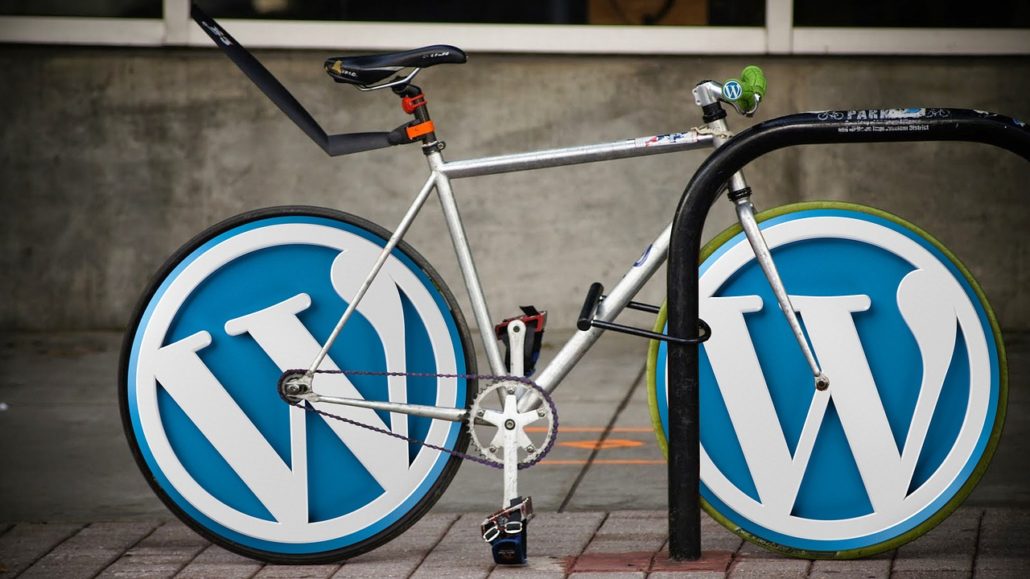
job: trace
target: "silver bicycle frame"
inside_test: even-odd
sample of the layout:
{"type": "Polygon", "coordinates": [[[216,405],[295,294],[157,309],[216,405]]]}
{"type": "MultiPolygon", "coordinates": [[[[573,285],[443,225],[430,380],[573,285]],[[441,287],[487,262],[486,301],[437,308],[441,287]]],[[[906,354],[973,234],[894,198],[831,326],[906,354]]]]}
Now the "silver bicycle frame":
{"type": "MultiPolygon", "coordinates": [[[[385,262],[389,254],[406,232],[431,191],[437,192],[462,274],[492,373],[496,375],[508,375],[500,350],[492,332],[493,323],[451,185],[453,179],[563,166],[692,150],[716,145],[715,136],[706,129],[691,129],[685,132],[629,139],[606,143],[450,162],[446,162],[438,150],[429,151],[427,158],[432,173],[407,211],[353,300],[309,369],[309,377],[315,372],[325,357],[334,340],[385,262]]],[[[597,309],[596,318],[605,321],[613,321],[666,259],[671,229],[671,222],[653,242],[648,250],[613,288],[597,309]]],[[[576,331],[547,366],[542,369],[536,383],[546,391],[552,392],[604,331],[598,327],[583,331],[576,331]]],[[[523,400],[526,407],[533,401],[523,400]]]]}
{"type": "MultiPolygon", "coordinates": [[[[631,139],[601,144],[541,151],[446,163],[439,152],[429,154],[430,166],[437,171],[437,188],[470,296],[476,321],[479,327],[492,371],[496,374],[506,374],[498,344],[490,332],[493,322],[486,305],[450,186],[450,179],[514,172],[691,150],[713,145],[713,136],[692,129],[688,132],[631,139]]],[[[605,321],[613,321],[665,260],[671,228],[671,222],[653,243],[651,253],[633,267],[612,290],[609,296],[598,309],[597,317],[605,321]]],[[[586,331],[577,331],[548,365],[543,368],[536,381],[545,391],[552,392],[604,330],[592,328],[586,331]]]]}
{"type": "MultiPolygon", "coordinates": [[[[714,119],[703,128],[693,128],[685,132],[629,139],[600,144],[497,156],[448,163],[444,160],[437,142],[424,145],[431,174],[387,243],[327,341],[302,379],[307,386],[342,328],[355,309],[390,254],[410,226],[432,190],[437,191],[492,373],[496,375],[508,375],[497,342],[492,336],[493,320],[489,311],[451,185],[452,179],[522,171],[660,154],[696,149],[708,146],[719,147],[730,137],[724,117],[714,119]]],[[[824,389],[830,384],[815,360],[757,225],[749,199],[750,194],[742,172],[736,172],[729,180],[729,190],[747,192],[737,202],[738,217],[798,343],[813,373],[816,388],[824,389]]],[[[612,323],[667,257],[672,226],[671,222],[613,288],[594,313],[594,320],[612,323]]],[[[547,392],[552,392],[603,332],[602,328],[593,326],[586,330],[578,330],[541,372],[536,383],[547,392]]],[[[696,103],[703,108],[722,99],[721,84],[708,80],[696,86],[693,92],[696,103]]],[[[520,398],[519,411],[525,411],[537,404],[536,395],[520,398]]]]}

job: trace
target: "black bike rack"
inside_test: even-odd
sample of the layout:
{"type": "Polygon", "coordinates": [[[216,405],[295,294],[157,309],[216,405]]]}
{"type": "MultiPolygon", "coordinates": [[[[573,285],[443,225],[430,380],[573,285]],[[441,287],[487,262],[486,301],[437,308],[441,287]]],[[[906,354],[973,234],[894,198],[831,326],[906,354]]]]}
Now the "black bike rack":
{"type": "MultiPolygon", "coordinates": [[[[1030,132],[1026,124],[1001,115],[962,109],[907,109],[903,111],[863,110],[796,114],[766,121],[743,131],[714,152],[700,167],[686,187],[674,218],[668,262],[668,331],[670,335],[697,339],[699,308],[698,267],[702,229],[710,207],[733,174],[758,157],[775,150],[798,145],[883,142],[962,141],[993,145],[1012,152],[1030,161],[1030,132]]],[[[699,477],[700,461],[698,375],[698,344],[670,342],[668,346],[669,422],[669,549],[671,559],[692,560],[701,557],[699,477]]]]}

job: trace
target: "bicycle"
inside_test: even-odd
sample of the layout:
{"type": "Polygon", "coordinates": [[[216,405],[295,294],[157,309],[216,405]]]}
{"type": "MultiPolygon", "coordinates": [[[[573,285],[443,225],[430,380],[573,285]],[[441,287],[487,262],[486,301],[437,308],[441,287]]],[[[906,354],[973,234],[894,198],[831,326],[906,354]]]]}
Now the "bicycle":
{"type": "MultiPolygon", "coordinates": [[[[725,185],[741,222],[708,243],[701,262],[703,319],[694,336],[667,336],[665,309],[631,300],[668,256],[670,223],[606,296],[600,282],[589,289],[574,334],[532,381],[547,314],[530,308],[496,326],[487,307],[451,186],[452,179],[722,146],[731,139],[724,104],[750,117],[766,93],[762,70],[748,66],[737,80],[701,82],[692,90],[705,125],[686,131],[592,145],[446,162],[422,90],[411,82],[423,67],[466,62],[456,47],[440,45],[396,53],[327,59],[324,70],[336,81],[366,91],[391,89],[412,119],[389,132],[328,135],[278,81],[216,22],[193,6],[192,16],[207,34],[280,109],[331,156],[419,142],[431,172],[393,233],[359,217],[314,207],[278,207],[244,213],[215,225],[184,245],[159,270],[138,304],[123,346],[119,393],[126,434],[137,462],[155,492],[176,516],[213,542],[244,555],[275,562],[314,563],[357,556],[399,535],[429,510],[465,459],[504,469],[503,508],[485,519],[481,530],[498,564],[525,563],[532,502],[518,491],[517,472],[540,461],[555,441],[558,419],[550,394],[605,330],[651,338],[647,378],[656,434],[664,449],[667,425],[666,343],[702,345],[702,496],[711,515],[737,534],[779,552],[806,557],[857,557],[886,550],[919,536],[951,513],[979,480],[997,444],[1004,418],[1007,378],[1000,330],[982,291],[956,257],[921,229],[885,212],[848,203],[804,203],[755,214],[750,189],[739,171],[725,185]],[[452,294],[430,265],[402,237],[434,190],[442,206],[491,372],[480,375],[469,330],[452,294]],[[658,314],[654,331],[624,326],[614,320],[627,307],[658,314]],[[867,349],[861,336],[894,335],[891,349],[867,349]],[[832,484],[836,497],[817,491],[832,484]]],[[[894,109],[875,112],[903,122],[940,114],[941,109],[894,109]]]]}

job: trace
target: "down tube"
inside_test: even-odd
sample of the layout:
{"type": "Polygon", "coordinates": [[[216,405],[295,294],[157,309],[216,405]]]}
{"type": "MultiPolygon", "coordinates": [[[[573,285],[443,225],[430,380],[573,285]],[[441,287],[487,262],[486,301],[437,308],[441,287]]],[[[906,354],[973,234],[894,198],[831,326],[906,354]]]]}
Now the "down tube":
{"type": "MultiPolygon", "coordinates": [[[[616,285],[598,306],[596,318],[605,321],[612,322],[647,282],[664,262],[667,256],[672,225],[670,223],[647,249],[641,257],[616,285]]],[[[546,391],[550,392],[557,388],[561,381],[597,340],[604,331],[602,328],[592,327],[585,331],[577,331],[566,343],[547,366],[542,371],[536,383],[546,391]]],[[[520,407],[528,407],[531,401],[526,400],[520,407]]]]}

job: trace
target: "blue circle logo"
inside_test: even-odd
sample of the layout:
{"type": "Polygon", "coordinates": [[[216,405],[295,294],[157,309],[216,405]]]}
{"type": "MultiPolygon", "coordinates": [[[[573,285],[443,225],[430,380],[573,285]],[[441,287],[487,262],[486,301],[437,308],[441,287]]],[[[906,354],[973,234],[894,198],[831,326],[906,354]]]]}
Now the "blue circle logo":
{"type": "Polygon", "coordinates": [[[723,96],[730,101],[735,101],[741,97],[743,92],[741,84],[735,80],[729,80],[723,85],[722,90],[723,96]]]}
{"type": "MultiPolygon", "coordinates": [[[[714,330],[699,359],[702,457],[702,495],[713,509],[747,534],[793,549],[828,552],[858,549],[886,542],[921,525],[955,498],[984,456],[995,425],[1000,387],[999,356],[990,320],[976,292],[958,267],[932,243],[908,228],[879,216],[851,210],[824,209],[791,212],[762,222],[762,230],[818,362],[830,380],[830,389],[820,392],[743,233],[720,246],[701,266],[700,315],[714,330]]],[[[656,403],[662,425],[667,433],[668,417],[665,347],[661,344],[656,365],[656,403]]]]}
{"type": "MultiPolygon", "coordinates": [[[[368,538],[396,523],[425,497],[450,458],[447,454],[288,406],[278,396],[276,385],[283,370],[308,367],[379,254],[385,242],[362,228],[329,219],[301,216],[262,220],[233,228],[195,250],[170,273],[154,295],[141,320],[130,357],[128,405],[140,451],[161,488],[190,517],[219,536],[252,548],[283,553],[311,553],[347,547],[368,538]]],[[[327,396],[458,407],[467,400],[464,378],[437,378],[431,374],[465,374],[464,352],[447,304],[429,277],[405,254],[395,251],[331,349],[320,369],[369,371],[371,375],[317,374],[313,388],[327,396]],[[426,376],[385,376],[384,371],[430,374],[426,376]]],[[[358,422],[441,446],[454,447],[461,425],[398,414],[315,403],[315,407],[358,422]]]]}

